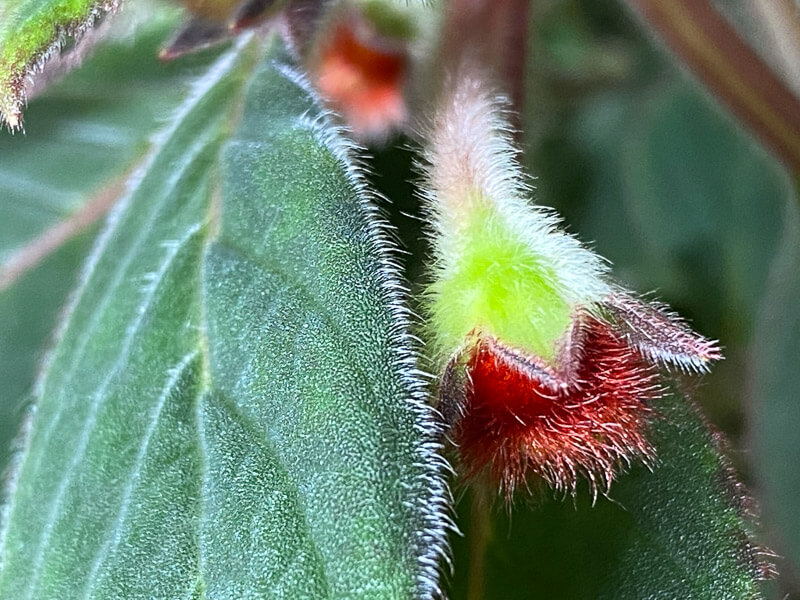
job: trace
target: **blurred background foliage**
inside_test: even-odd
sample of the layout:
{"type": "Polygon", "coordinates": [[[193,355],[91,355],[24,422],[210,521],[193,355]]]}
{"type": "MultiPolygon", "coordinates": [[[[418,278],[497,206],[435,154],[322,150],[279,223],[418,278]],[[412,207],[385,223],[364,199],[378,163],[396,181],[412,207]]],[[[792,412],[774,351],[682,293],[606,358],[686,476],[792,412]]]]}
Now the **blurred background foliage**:
{"type": "MultiPolygon", "coordinates": [[[[531,9],[526,103],[523,112],[523,158],[534,177],[538,202],[558,209],[571,230],[613,262],[617,278],[633,290],[652,291],[691,321],[700,333],[721,340],[727,358],[698,384],[695,397],[712,426],[724,432],[730,442],[729,456],[762,507],[760,539],[778,553],[779,579],[763,586],[768,598],[800,598],[800,433],[800,309],[800,216],[794,183],[775,161],[676,64],[617,0],[540,0],[531,9]]],[[[153,52],[131,64],[128,40],[115,41],[120,52],[104,53],[30,105],[26,142],[11,154],[8,136],[0,137],[0,182],[21,183],[6,176],[25,162],[28,182],[45,182],[31,193],[48,208],[35,214],[25,235],[32,239],[54,221],[77,211],[80,198],[97,191],[96,183],[124,175],[181,92],[160,83],[169,71],[158,64],[155,51],[170,29],[165,25],[139,46],[153,52]],[[37,160],[24,153],[61,152],[56,134],[80,131],[84,144],[75,146],[72,154],[92,166],[36,173],[37,160]],[[82,115],[93,114],[91,128],[82,123],[82,115]]],[[[467,535],[453,538],[455,569],[446,579],[453,600],[485,598],[597,598],[606,571],[616,568],[613,545],[628,525],[615,497],[598,499],[594,508],[585,489],[573,500],[542,498],[471,515],[470,493],[457,487],[459,528],[467,535]]],[[[5,449],[17,429],[36,368],[95,231],[89,229],[0,294],[0,379],[0,448],[5,449]]],[[[373,182],[393,202],[386,207],[408,254],[407,272],[414,290],[420,286],[425,248],[414,194],[411,143],[402,139],[389,148],[373,149],[373,182]]],[[[740,2],[725,2],[725,7],[739,24],[748,24],[740,2]]],[[[3,231],[0,253],[8,253],[21,241],[3,231]]],[[[769,46],[757,27],[744,32],[758,48],[769,46]]],[[[188,58],[201,68],[211,55],[188,58]]],[[[6,451],[0,452],[0,471],[9,458],[6,451]]],[[[0,209],[9,211],[0,188],[0,209]]]]}

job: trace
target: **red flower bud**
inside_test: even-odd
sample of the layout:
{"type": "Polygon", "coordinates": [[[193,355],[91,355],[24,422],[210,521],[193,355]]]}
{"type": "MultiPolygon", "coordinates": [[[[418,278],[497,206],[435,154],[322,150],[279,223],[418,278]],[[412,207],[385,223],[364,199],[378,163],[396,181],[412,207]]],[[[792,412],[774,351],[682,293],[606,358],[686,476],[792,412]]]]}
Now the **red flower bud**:
{"type": "Polygon", "coordinates": [[[343,117],[358,137],[381,138],[405,121],[407,117],[405,94],[406,79],[409,63],[405,42],[379,34],[367,19],[354,10],[343,12],[327,31],[321,35],[311,71],[314,82],[320,92],[343,117]]]}

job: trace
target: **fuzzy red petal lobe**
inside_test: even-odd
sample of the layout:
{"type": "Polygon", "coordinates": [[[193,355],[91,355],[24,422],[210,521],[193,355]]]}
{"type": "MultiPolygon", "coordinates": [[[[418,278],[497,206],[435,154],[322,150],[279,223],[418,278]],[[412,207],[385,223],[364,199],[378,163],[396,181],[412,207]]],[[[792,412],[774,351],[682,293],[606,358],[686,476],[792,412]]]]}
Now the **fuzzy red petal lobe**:
{"type": "Polygon", "coordinates": [[[580,477],[586,477],[594,488],[607,488],[617,471],[632,461],[652,457],[652,452],[645,435],[650,414],[649,401],[659,394],[656,371],[604,322],[588,317],[582,321],[582,349],[568,379],[533,357],[526,357],[488,338],[481,339],[473,349],[466,366],[469,378],[463,415],[455,434],[467,472],[473,476],[487,469],[509,495],[533,473],[559,491],[574,490],[580,477]]]}

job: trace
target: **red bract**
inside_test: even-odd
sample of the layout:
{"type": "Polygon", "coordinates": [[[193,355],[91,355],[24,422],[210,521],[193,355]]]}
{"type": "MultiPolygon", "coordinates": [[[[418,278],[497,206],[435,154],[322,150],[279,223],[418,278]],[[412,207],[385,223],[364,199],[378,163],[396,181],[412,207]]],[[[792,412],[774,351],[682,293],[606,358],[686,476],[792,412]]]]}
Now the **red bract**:
{"type": "Polygon", "coordinates": [[[661,393],[658,371],[608,322],[584,313],[576,319],[570,347],[561,357],[559,369],[553,369],[535,357],[524,355],[490,337],[479,338],[466,357],[461,414],[453,433],[467,474],[472,477],[486,470],[501,486],[508,497],[530,474],[537,475],[558,491],[574,491],[580,478],[586,477],[594,491],[607,489],[618,471],[635,459],[647,461],[654,454],[645,436],[652,412],[649,403],[661,393]]]}

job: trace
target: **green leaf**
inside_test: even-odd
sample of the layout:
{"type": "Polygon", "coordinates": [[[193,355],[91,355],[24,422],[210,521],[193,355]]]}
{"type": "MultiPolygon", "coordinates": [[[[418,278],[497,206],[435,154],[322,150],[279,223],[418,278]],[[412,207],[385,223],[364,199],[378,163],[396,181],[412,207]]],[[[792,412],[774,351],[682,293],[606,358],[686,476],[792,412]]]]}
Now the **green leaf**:
{"type": "Polygon", "coordinates": [[[35,99],[29,108],[30,118],[25,136],[0,132],[0,241],[0,341],[0,422],[0,473],[4,472],[12,437],[17,433],[25,404],[49,336],[97,230],[96,223],[121,192],[123,176],[148,152],[150,136],[186,94],[188,80],[185,71],[208,63],[208,57],[197,57],[179,73],[177,65],[164,66],[156,59],[157,48],[175,22],[172,12],[151,10],[147,25],[136,27],[137,45],[133,45],[129,34],[134,18],[130,11],[116,21],[107,41],[76,71],[35,99]]]}
{"type": "Polygon", "coordinates": [[[75,38],[76,43],[94,24],[97,19],[116,9],[119,0],[4,0],[0,7],[0,117],[13,129],[20,127],[22,108],[26,100],[26,81],[42,71],[45,63],[63,47],[68,37],[75,38]]]}
{"type": "Polygon", "coordinates": [[[797,398],[800,387],[800,312],[797,307],[800,296],[800,217],[796,197],[786,199],[784,230],[779,251],[769,272],[769,280],[756,328],[752,370],[753,398],[748,407],[752,417],[758,482],[762,491],[765,520],[777,545],[775,550],[786,558],[778,563],[781,571],[788,574],[800,572],[800,518],[797,511],[797,492],[800,487],[800,447],[797,434],[797,424],[800,420],[800,403],[797,398]]]}
{"type": "Polygon", "coordinates": [[[130,193],[117,205],[88,262],[81,288],[42,384],[29,442],[14,487],[0,549],[0,598],[92,598],[429,597],[436,586],[436,565],[442,544],[444,488],[432,430],[397,290],[398,282],[373,210],[341,140],[305,90],[262,44],[244,40],[210,66],[183,103],[144,164],[128,182],[130,193]]]}
{"type": "Polygon", "coordinates": [[[88,252],[96,229],[91,229],[74,236],[55,251],[44,258],[32,269],[16,281],[14,285],[0,292],[0,380],[4,382],[0,392],[0,480],[4,474],[14,450],[13,441],[18,434],[25,415],[38,364],[47,341],[56,323],[58,314],[76,280],[80,265],[88,252]]]}
{"type": "MultiPolygon", "coordinates": [[[[594,505],[587,490],[580,490],[574,500],[543,500],[534,507],[518,506],[508,515],[499,510],[492,511],[483,580],[464,581],[454,592],[453,598],[479,597],[513,599],[609,599],[620,600],[694,598],[712,600],[760,598],[755,578],[760,572],[759,558],[746,537],[749,524],[743,510],[748,503],[717,448],[717,442],[688,401],[677,393],[659,401],[656,407],[661,415],[651,435],[659,458],[652,472],[638,465],[614,484],[608,497],[599,497],[594,505]]],[[[464,543],[455,545],[456,570],[467,568],[467,563],[481,548],[470,549],[464,543]]],[[[468,541],[483,517],[474,514],[466,525],[468,541]]]]}

